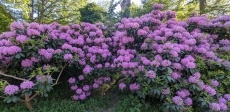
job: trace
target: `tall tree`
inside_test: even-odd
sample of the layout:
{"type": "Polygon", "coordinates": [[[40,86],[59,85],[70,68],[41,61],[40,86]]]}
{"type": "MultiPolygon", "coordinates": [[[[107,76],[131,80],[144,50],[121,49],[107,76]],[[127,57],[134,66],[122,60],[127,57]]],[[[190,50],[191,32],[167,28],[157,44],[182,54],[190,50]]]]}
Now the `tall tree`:
{"type": "Polygon", "coordinates": [[[207,4],[206,0],[199,0],[199,8],[201,14],[207,4]]]}
{"type": "Polygon", "coordinates": [[[32,22],[46,23],[50,23],[54,21],[60,22],[62,24],[72,23],[79,22],[80,18],[80,14],[79,9],[85,6],[88,2],[87,0],[3,0],[14,5],[14,7],[22,10],[23,14],[23,18],[25,21],[32,22]]]}
{"type": "Polygon", "coordinates": [[[101,7],[95,3],[93,2],[94,3],[90,3],[85,6],[85,7],[80,9],[81,16],[80,20],[83,22],[95,23],[101,21],[105,16],[106,18],[106,14],[107,14],[105,10],[101,7]]]}
{"type": "Polygon", "coordinates": [[[108,11],[109,15],[109,19],[110,19],[117,15],[115,12],[116,7],[120,4],[122,0],[120,0],[116,2],[114,1],[116,0],[110,0],[109,8],[108,11]]]}
{"type": "Polygon", "coordinates": [[[130,16],[130,12],[129,8],[131,5],[131,0],[122,0],[122,2],[120,4],[122,12],[122,16],[125,17],[129,17],[130,16]]]}
{"type": "Polygon", "coordinates": [[[0,35],[3,31],[4,32],[9,30],[9,26],[11,22],[13,22],[14,19],[9,12],[7,12],[6,8],[2,5],[0,3],[0,16],[1,14],[0,19],[0,35]]]}
{"type": "Polygon", "coordinates": [[[154,4],[159,3],[164,5],[164,10],[172,10],[177,12],[177,19],[180,20],[185,20],[189,17],[195,12],[197,12],[200,14],[206,14],[210,16],[208,17],[214,17],[222,15],[230,14],[230,0],[142,0],[143,5],[142,6],[142,7],[137,8],[137,6],[130,6],[132,7],[131,16],[135,17],[136,16],[140,16],[147,13],[151,12],[153,3],[154,4]]]}

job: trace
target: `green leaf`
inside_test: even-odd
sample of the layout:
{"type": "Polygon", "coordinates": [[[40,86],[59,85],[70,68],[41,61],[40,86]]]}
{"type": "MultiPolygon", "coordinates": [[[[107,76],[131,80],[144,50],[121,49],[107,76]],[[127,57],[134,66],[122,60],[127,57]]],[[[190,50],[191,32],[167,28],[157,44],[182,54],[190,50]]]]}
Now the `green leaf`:
{"type": "Polygon", "coordinates": [[[20,57],[20,54],[16,54],[15,57],[16,59],[20,59],[21,55],[20,57]]]}

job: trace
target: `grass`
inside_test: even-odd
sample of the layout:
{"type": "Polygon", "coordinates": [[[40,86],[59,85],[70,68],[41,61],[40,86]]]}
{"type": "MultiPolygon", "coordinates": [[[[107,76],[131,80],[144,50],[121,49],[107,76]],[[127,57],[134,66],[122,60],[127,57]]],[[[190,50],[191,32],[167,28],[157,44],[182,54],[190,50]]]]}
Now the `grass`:
{"type": "MultiPolygon", "coordinates": [[[[55,90],[50,93],[48,98],[38,98],[31,103],[35,110],[31,112],[158,112],[152,107],[148,104],[147,103],[143,103],[138,99],[127,93],[124,94],[120,92],[116,92],[112,90],[108,91],[105,96],[95,95],[84,101],[72,101],[70,97],[72,94],[69,89],[68,85],[63,85],[63,84],[54,88],[55,90]]],[[[0,103],[0,108],[1,112],[29,112],[29,111],[24,104],[25,103],[7,104],[1,100],[0,103]]]]}

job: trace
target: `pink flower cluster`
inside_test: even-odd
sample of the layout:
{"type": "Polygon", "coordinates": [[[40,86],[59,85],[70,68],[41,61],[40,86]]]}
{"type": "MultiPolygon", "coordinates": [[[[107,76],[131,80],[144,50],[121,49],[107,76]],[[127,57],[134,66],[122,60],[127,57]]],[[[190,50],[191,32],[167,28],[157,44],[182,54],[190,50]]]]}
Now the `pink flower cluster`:
{"type": "Polygon", "coordinates": [[[73,95],[73,99],[76,100],[84,100],[91,95],[91,90],[94,89],[98,89],[100,85],[102,85],[103,84],[111,81],[110,77],[101,77],[97,79],[95,79],[93,84],[87,85],[89,84],[85,84],[80,87],[80,85],[76,83],[78,82],[82,82],[86,79],[84,79],[84,75],[81,75],[77,77],[79,78],[77,79],[73,77],[71,79],[70,77],[68,81],[71,86],[71,90],[75,91],[76,94],[73,95]]]}
{"type": "Polygon", "coordinates": [[[19,91],[19,87],[15,85],[7,85],[4,89],[4,93],[8,95],[13,95],[19,91]]]}
{"type": "Polygon", "coordinates": [[[26,80],[28,81],[24,81],[20,84],[20,88],[24,90],[25,89],[31,89],[36,85],[31,81],[30,81],[26,80]]]}

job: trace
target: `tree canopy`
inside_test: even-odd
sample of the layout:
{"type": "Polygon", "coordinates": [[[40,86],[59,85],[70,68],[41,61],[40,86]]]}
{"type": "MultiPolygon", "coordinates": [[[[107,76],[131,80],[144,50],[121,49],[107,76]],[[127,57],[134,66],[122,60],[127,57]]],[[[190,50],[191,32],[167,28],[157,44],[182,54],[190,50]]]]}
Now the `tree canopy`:
{"type": "Polygon", "coordinates": [[[105,10],[95,3],[88,3],[85,7],[80,9],[81,17],[81,19],[80,17],[81,22],[85,22],[94,23],[101,21],[104,17],[103,17],[106,12],[105,10]]]}
{"type": "Polygon", "coordinates": [[[0,19],[0,33],[4,32],[9,30],[9,26],[11,22],[13,22],[14,19],[13,18],[3,5],[0,4],[0,16],[1,14],[0,19]]]}

